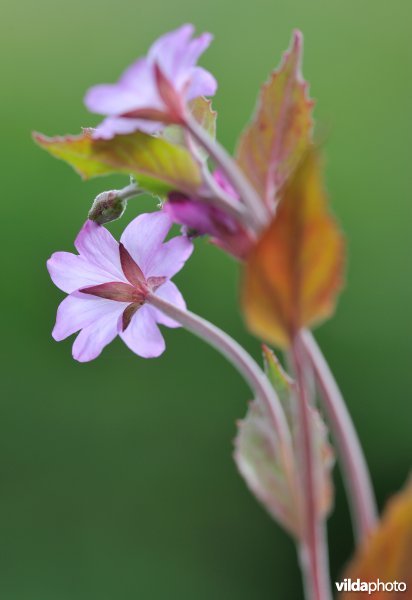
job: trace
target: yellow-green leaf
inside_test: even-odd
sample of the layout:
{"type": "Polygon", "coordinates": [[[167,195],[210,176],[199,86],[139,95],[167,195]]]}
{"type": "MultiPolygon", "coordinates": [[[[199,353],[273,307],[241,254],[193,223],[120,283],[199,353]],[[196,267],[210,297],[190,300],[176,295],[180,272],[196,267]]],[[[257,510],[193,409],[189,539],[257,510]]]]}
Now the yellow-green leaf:
{"type": "MultiPolygon", "coordinates": [[[[368,583],[377,582],[378,578],[383,584],[398,582],[404,583],[406,587],[405,591],[399,589],[391,591],[377,590],[367,596],[377,600],[393,600],[397,599],[412,600],[412,482],[409,482],[405,489],[390,500],[385,510],[382,518],[377,528],[359,548],[342,579],[349,578],[354,582],[358,580],[368,583]]],[[[360,600],[366,597],[365,592],[360,590],[358,591],[345,591],[339,596],[340,600],[360,600]]]]}
{"type": "Polygon", "coordinates": [[[52,155],[69,163],[84,179],[114,173],[134,174],[140,186],[150,192],[158,194],[164,194],[171,190],[177,190],[188,193],[194,193],[201,183],[201,174],[197,164],[185,148],[175,145],[159,137],[155,137],[139,132],[126,135],[119,135],[110,140],[93,139],[90,130],[85,129],[82,134],[76,136],[48,137],[38,133],[33,134],[35,141],[52,155]]]}
{"type": "Polygon", "coordinates": [[[237,153],[237,160],[242,169],[268,206],[272,206],[275,200],[275,195],[301,160],[311,140],[313,102],[307,96],[307,84],[303,81],[300,71],[302,52],[302,33],[295,31],[291,47],[284,56],[281,66],[271,76],[268,82],[262,86],[255,117],[241,137],[237,153]]]}
{"type": "Polygon", "coordinates": [[[309,326],[331,315],[334,309],[336,296],[343,283],[344,242],[339,228],[328,210],[326,194],[322,182],[320,161],[315,149],[311,148],[289,182],[284,188],[276,214],[271,223],[248,256],[244,266],[242,297],[243,311],[250,330],[260,338],[282,347],[288,346],[292,338],[302,327],[309,326]]]}

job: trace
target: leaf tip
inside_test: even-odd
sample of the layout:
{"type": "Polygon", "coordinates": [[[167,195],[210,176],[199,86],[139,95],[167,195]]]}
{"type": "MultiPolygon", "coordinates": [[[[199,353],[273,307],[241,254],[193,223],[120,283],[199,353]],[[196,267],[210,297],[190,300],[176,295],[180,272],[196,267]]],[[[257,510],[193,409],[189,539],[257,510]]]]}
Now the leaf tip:
{"type": "Polygon", "coordinates": [[[42,146],[46,145],[47,141],[48,138],[44,135],[41,133],[36,131],[32,131],[31,134],[31,136],[34,142],[40,146],[42,146]]]}
{"type": "Polygon", "coordinates": [[[303,49],[303,45],[304,37],[302,31],[298,29],[294,29],[292,35],[292,50],[298,52],[302,50],[303,49]]]}

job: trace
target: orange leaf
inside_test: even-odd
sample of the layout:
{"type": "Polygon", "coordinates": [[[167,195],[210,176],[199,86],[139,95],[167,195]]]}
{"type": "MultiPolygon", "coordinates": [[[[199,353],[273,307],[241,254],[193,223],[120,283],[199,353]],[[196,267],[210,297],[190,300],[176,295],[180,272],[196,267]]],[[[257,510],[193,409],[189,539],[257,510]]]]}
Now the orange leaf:
{"type": "Polygon", "coordinates": [[[274,203],[276,193],[303,157],[310,143],[313,123],[311,114],[313,103],[307,96],[307,85],[301,77],[300,68],[302,53],[302,33],[295,31],[290,50],[285,54],[280,68],[272,74],[269,80],[262,88],[255,117],[240,139],[237,155],[239,165],[269,207],[274,203]]]}
{"type": "MultiPolygon", "coordinates": [[[[376,600],[388,600],[398,598],[404,600],[412,600],[412,482],[410,482],[404,491],[392,498],[386,508],[382,519],[377,529],[360,548],[346,572],[345,577],[352,580],[352,584],[358,579],[362,582],[370,583],[380,581],[384,583],[402,582],[406,584],[406,591],[385,591],[381,589],[369,595],[376,600]]],[[[348,591],[343,593],[338,597],[342,600],[353,600],[365,598],[365,593],[361,591],[348,591]]]]}
{"type": "Polygon", "coordinates": [[[250,329],[260,338],[281,346],[287,346],[298,330],[330,316],[334,308],[336,295],[342,285],[344,246],[342,235],[334,219],[328,212],[326,195],[322,183],[320,162],[315,149],[311,148],[285,188],[275,217],[247,258],[244,273],[242,299],[244,313],[250,329]]]}

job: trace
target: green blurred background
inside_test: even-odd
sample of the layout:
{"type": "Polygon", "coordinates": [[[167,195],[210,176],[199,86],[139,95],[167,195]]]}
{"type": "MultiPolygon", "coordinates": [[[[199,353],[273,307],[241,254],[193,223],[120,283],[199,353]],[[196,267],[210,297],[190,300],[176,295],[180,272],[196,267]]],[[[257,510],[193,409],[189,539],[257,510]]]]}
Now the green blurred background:
{"type": "MultiPolygon", "coordinates": [[[[335,317],[316,334],[339,380],[361,436],[381,504],[406,481],[411,457],[411,267],[410,260],[411,194],[412,6],[409,0],[310,0],[211,0],[202,3],[185,0],[89,0],[18,2],[6,0],[1,15],[2,193],[3,288],[1,304],[3,346],[0,433],[0,595],[6,600],[224,599],[231,600],[300,599],[301,589],[293,545],[248,493],[231,458],[236,419],[244,415],[249,391],[234,371],[216,353],[183,331],[166,331],[168,351],[157,361],[138,359],[117,340],[94,363],[79,365],[71,359],[71,339],[57,345],[50,335],[58,302],[64,297],[49,281],[44,262],[54,250],[69,250],[96,193],[124,184],[124,177],[82,182],[68,166],[52,159],[30,141],[32,128],[48,134],[74,133],[99,121],[82,106],[82,96],[90,84],[113,80],[162,33],[187,21],[215,34],[215,42],[202,61],[221,82],[215,105],[219,112],[219,138],[231,150],[253,107],[257,91],[288,45],[292,28],[301,27],[305,36],[304,74],[317,101],[318,132],[326,138],[327,178],[333,206],[348,236],[349,252],[347,284],[335,317]]],[[[190,307],[229,331],[258,358],[259,346],[244,330],[237,306],[238,265],[205,242],[199,241],[195,255],[177,279],[190,307]]],[[[337,476],[336,509],[329,526],[332,570],[334,580],[351,551],[352,539],[341,482],[337,476]]],[[[132,202],[125,218],[155,207],[151,200],[132,202]]],[[[110,228],[118,234],[125,221],[110,228]]]]}

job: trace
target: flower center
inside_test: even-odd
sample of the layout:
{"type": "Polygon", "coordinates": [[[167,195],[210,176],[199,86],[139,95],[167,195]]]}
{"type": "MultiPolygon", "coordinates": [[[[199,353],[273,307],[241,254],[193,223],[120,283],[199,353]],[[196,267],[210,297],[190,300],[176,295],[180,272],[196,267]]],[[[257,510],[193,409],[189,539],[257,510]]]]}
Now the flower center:
{"type": "Polygon", "coordinates": [[[129,324],[132,317],[135,313],[145,302],[148,295],[154,292],[165,282],[167,278],[162,276],[157,276],[146,278],[140,268],[122,244],[120,242],[119,250],[121,266],[124,274],[129,283],[115,281],[87,287],[79,290],[80,292],[102,298],[120,302],[125,302],[129,303],[122,315],[122,327],[124,331],[129,324]]]}

